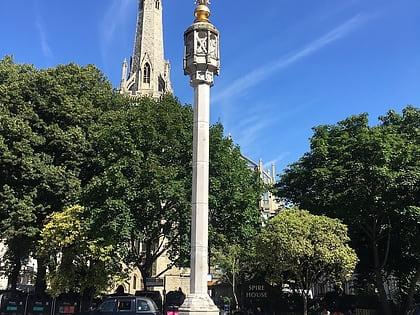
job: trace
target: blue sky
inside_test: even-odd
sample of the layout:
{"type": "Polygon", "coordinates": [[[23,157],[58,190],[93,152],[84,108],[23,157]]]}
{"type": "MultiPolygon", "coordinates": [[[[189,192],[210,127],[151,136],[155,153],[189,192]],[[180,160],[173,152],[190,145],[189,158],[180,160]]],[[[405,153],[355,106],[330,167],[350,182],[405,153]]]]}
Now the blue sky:
{"type": "MultiPolygon", "coordinates": [[[[213,0],[210,6],[212,12],[211,21],[221,32],[221,71],[211,91],[211,122],[220,121],[245,155],[256,161],[261,157],[267,170],[274,161],[278,173],[309,150],[308,138],[312,135],[312,127],[323,124],[333,124],[351,115],[368,112],[372,124],[377,124],[377,117],[392,109],[399,112],[408,104],[420,107],[420,0],[414,0],[264,0],[255,1],[213,0]]],[[[0,57],[13,54],[16,63],[28,63],[43,68],[74,62],[81,65],[94,64],[103,71],[116,88],[119,84],[122,60],[130,57],[133,47],[138,0],[76,0],[68,1],[46,0],[0,0],[0,57]]],[[[193,22],[194,0],[163,0],[165,56],[171,63],[171,79],[175,94],[182,103],[192,103],[193,91],[182,71],[183,45],[183,32],[193,22]]]]}

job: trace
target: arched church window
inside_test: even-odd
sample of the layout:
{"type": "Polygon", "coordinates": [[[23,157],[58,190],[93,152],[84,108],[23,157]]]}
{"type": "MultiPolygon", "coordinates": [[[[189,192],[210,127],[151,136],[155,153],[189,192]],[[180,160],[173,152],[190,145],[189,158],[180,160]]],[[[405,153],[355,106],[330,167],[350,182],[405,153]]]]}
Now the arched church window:
{"type": "Polygon", "coordinates": [[[147,63],[144,65],[143,74],[143,83],[150,83],[150,79],[151,71],[150,65],[151,64],[147,63]]]}
{"type": "Polygon", "coordinates": [[[133,279],[133,288],[134,290],[137,289],[137,278],[134,274],[133,279]]]}
{"type": "Polygon", "coordinates": [[[156,0],[155,3],[155,8],[158,9],[160,8],[160,0],[156,0]]]}

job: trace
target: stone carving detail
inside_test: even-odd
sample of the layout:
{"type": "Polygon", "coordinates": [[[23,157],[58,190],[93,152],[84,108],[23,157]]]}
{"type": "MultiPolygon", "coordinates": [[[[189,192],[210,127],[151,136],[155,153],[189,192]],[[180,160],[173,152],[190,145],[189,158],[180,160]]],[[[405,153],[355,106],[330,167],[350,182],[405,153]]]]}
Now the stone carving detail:
{"type": "Polygon", "coordinates": [[[200,70],[198,71],[197,71],[191,75],[191,83],[196,84],[202,82],[204,82],[208,84],[213,85],[214,79],[214,73],[208,70],[200,70]]]}
{"type": "Polygon", "coordinates": [[[196,33],[197,35],[196,41],[197,43],[197,49],[196,53],[199,54],[203,54],[203,55],[207,54],[207,33],[204,31],[200,31],[196,33]]]}
{"type": "Polygon", "coordinates": [[[212,33],[210,36],[209,43],[209,56],[213,58],[218,58],[217,40],[217,36],[216,35],[212,33]]]}

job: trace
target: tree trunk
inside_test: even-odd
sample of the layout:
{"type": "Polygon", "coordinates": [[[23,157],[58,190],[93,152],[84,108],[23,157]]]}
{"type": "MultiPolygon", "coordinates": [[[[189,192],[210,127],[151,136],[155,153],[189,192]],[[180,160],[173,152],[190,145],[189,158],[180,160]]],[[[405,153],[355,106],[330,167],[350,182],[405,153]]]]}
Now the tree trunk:
{"type": "Polygon", "coordinates": [[[302,290],[303,306],[303,315],[307,315],[308,313],[307,307],[308,299],[307,295],[304,291],[306,290],[302,290]]]}
{"type": "Polygon", "coordinates": [[[233,272],[232,279],[232,291],[234,298],[235,304],[234,308],[235,310],[238,309],[238,300],[236,292],[236,277],[235,272],[233,272]]]}
{"type": "Polygon", "coordinates": [[[35,292],[38,293],[45,293],[47,287],[46,282],[46,270],[45,261],[42,259],[37,259],[37,273],[35,285],[35,292]]]}
{"type": "Polygon", "coordinates": [[[150,259],[146,258],[146,260],[143,265],[142,263],[137,264],[138,269],[139,269],[142,276],[143,284],[143,290],[147,290],[147,286],[146,285],[147,279],[152,277],[152,273],[153,261],[150,259]]]}
{"type": "Polygon", "coordinates": [[[416,285],[417,283],[420,279],[420,264],[417,268],[415,275],[413,277],[410,282],[410,286],[408,291],[408,295],[404,306],[403,307],[403,314],[407,314],[408,310],[413,306],[414,302],[414,294],[416,290],[416,285]]]}
{"type": "Polygon", "coordinates": [[[8,278],[8,288],[13,291],[14,291],[17,289],[17,285],[19,278],[21,267],[22,266],[21,263],[20,257],[18,257],[15,255],[14,254],[13,260],[13,264],[11,272],[8,278]]]}
{"type": "Polygon", "coordinates": [[[382,309],[382,313],[380,314],[387,315],[392,315],[392,312],[390,307],[385,289],[384,284],[381,265],[379,259],[378,245],[375,239],[372,241],[374,264],[374,270],[376,287],[378,290],[380,298],[382,309]]]}

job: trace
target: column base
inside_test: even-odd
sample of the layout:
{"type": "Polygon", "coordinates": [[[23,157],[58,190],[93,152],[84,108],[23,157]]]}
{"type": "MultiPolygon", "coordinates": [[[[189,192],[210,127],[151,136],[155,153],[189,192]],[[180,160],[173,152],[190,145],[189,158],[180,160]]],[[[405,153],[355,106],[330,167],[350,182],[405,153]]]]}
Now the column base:
{"type": "Polygon", "coordinates": [[[219,315],[219,310],[210,297],[207,293],[205,294],[189,294],[184,301],[184,303],[180,306],[179,311],[179,315],[219,315]]]}

